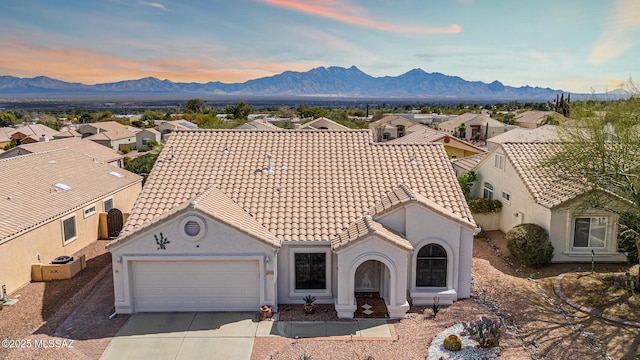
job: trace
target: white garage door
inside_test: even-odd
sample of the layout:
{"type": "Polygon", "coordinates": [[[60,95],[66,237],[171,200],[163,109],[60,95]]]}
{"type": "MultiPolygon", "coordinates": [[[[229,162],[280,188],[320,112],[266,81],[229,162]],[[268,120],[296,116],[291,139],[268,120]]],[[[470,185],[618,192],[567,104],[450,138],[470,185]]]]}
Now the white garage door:
{"type": "Polygon", "coordinates": [[[258,261],[239,261],[235,260],[223,261],[164,261],[132,261],[133,304],[135,312],[170,311],[230,311],[257,310],[259,306],[260,296],[258,261]]]}

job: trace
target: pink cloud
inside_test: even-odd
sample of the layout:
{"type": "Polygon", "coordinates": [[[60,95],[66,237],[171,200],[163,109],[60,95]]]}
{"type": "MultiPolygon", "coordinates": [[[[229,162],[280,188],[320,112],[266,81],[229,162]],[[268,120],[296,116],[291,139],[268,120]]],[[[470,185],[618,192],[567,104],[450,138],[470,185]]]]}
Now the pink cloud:
{"type": "Polygon", "coordinates": [[[457,24],[452,24],[447,27],[428,27],[420,26],[408,27],[393,23],[389,23],[374,20],[363,15],[366,11],[361,8],[341,3],[334,0],[320,0],[316,1],[306,0],[257,0],[267,4],[313,15],[332,19],[343,23],[385,31],[399,33],[438,34],[451,34],[461,32],[461,27],[457,24]]]}
{"type": "Polygon", "coordinates": [[[164,58],[133,59],[120,58],[109,54],[81,48],[63,47],[48,47],[29,44],[19,39],[0,39],[0,47],[6,51],[0,64],[0,74],[9,74],[21,77],[31,77],[44,75],[62,80],[91,84],[149,77],[182,82],[206,82],[210,81],[239,82],[254,78],[272,75],[286,70],[305,71],[320,64],[311,62],[305,63],[294,63],[270,62],[262,60],[256,61],[240,59],[221,62],[205,57],[194,59],[164,58]]]}

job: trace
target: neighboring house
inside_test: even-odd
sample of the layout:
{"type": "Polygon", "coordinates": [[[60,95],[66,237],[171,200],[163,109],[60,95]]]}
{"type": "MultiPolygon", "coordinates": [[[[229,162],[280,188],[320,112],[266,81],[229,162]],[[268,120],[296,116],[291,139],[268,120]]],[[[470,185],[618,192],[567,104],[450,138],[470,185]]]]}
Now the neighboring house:
{"type": "Polygon", "coordinates": [[[551,116],[555,117],[559,120],[563,120],[564,116],[554,111],[547,111],[529,110],[522,113],[517,114],[515,119],[516,125],[521,127],[530,129],[534,129],[541,126],[545,124],[548,116],[551,116]]]}
{"type": "Polygon", "coordinates": [[[444,133],[423,125],[416,125],[410,128],[411,133],[408,134],[400,138],[389,140],[388,143],[399,144],[399,143],[412,144],[416,144],[433,143],[438,142],[443,144],[447,153],[452,159],[461,158],[486,152],[485,150],[461,139],[456,138],[444,133]]]}
{"type": "Polygon", "coordinates": [[[389,115],[367,125],[374,135],[374,137],[378,142],[382,142],[405,136],[409,132],[408,129],[416,124],[404,117],[395,115],[389,115]]]}
{"type": "Polygon", "coordinates": [[[136,134],[120,123],[113,121],[109,121],[105,122],[102,122],[83,124],[76,130],[82,134],[83,139],[91,140],[97,143],[111,148],[115,150],[119,150],[127,146],[134,148],[136,145],[136,134]]]}
{"type": "Polygon", "coordinates": [[[299,130],[349,130],[351,129],[336,122],[324,117],[320,117],[315,119],[300,126],[299,130]]]}
{"type": "Polygon", "coordinates": [[[508,125],[492,118],[484,111],[480,114],[468,113],[454,117],[447,121],[438,124],[438,130],[442,131],[453,136],[468,140],[477,139],[484,140],[518,127],[514,125],[508,125]]]}
{"type": "MultiPolygon", "coordinates": [[[[561,179],[552,167],[544,166],[544,161],[558,150],[561,144],[554,142],[522,142],[518,143],[504,143],[486,156],[474,169],[479,178],[472,190],[472,196],[497,199],[503,203],[502,211],[494,216],[498,217],[496,227],[504,232],[521,223],[534,223],[544,228],[548,233],[554,248],[553,262],[591,262],[591,250],[595,253],[595,262],[625,262],[627,257],[617,251],[617,234],[616,225],[618,216],[610,211],[592,208],[590,202],[591,196],[597,196],[607,201],[607,206],[625,206],[625,202],[612,194],[599,190],[590,190],[583,186],[561,179]]],[[[481,219],[477,216],[478,223],[484,225],[481,219]]]]}
{"type": "Polygon", "coordinates": [[[442,305],[470,296],[472,247],[475,224],[441,144],[382,144],[373,142],[369,131],[260,131],[209,130],[205,131],[179,131],[173,134],[161,153],[119,238],[106,247],[112,254],[116,313],[160,311],[253,311],[262,305],[278,306],[283,303],[302,303],[305,296],[314,295],[319,303],[333,303],[340,318],[353,318],[358,294],[378,293],[385,301],[390,318],[403,318],[411,302],[416,305],[433,303],[436,296],[442,305]]]}
{"type": "Polygon", "coordinates": [[[77,138],[70,138],[51,141],[23,144],[13,148],[0,155],[0,159],[29,154],[59,149],[69,149],[81,154],[85,155],[100,162],[120,167],[124,167],[124,156],[116,151],[105,147],[94,142],[77,138]]]}
{"type": "Polygon", "coordinates": [[[280,128],[270,123],[263,118],[259,119],[256,119],[243,124],[236,127],[235,129],[242,130],[280,130],[280,128]]]}
{"type": "Polygon", "coordinates": [[[34,124],[32,125],[25,125],[17,127],[13,131],[8,134],[11,140],[16,142],[17,145],[24,144],[33,143],[41,141],[48,141],[54,137],[59,132],[46,126],[41,124],[34,124]]]}
{"type": "Polygon", "coordinates": [[[157,130],[153,128],[145,128],[140,131],[136,133],[136,150],[150,150],[146,143],[149,141],[154,141],[158,143],[161,141],[161,133],[157,130]]]}
{"type": "Polygon", "coordinates": [[[70,149],[61,149],[0,160],[0,173],[2,177],[0,184],[0,265],[0,284],[6,285],[9,294],[31,281],[31,263],[48,263],[58,256],[71,255],[98,239],[101,227],[117,226],[131,209],[141,189],[143,179],[136,174],[101,163],[70,149]],[[109,212],[109,216],[99,214],[109,212]]]}
{"type": "Polygon", "coordinates": [[[157,126],[156,128],[162,135],[162,140],[166,140],[169,136],[170,133],[181,130],[194,130],[198,129],[197,125],[188,121],[184,120],[169,120],[171,121],[166,121],[157,126]]]}
{"type": "Polygon", "coordinates": [[[55,140],[73,138],[82,138],[82,134],[75,130],[72,129],[60,132],[53,137],[55,140]]]}
{"type": "Polygon", "coordinates": [[[11,138],[8,133],[8,129],[13,130],[12,128],[0,128],[0,150],[11,143],[11,138]]]}
{"type": "Polygon", "coordinates": [[[499,146],[500,144],[510,142],[543,142],[556,141],[560,140],[560,129],[558,126],[550,125],[544,125],[535,129],[521,128],[516,128],[490,138],[486,141],[488,150],[490,151],[499,146]]]}
{"type": "Polygon", "coordinates": [[[452,163],[455,174],[458,176],[462,175],[465,172],[471,171],[487,156],[488,152],[485,152],[478,154],[456,159],[452,159],[452,163]]]}

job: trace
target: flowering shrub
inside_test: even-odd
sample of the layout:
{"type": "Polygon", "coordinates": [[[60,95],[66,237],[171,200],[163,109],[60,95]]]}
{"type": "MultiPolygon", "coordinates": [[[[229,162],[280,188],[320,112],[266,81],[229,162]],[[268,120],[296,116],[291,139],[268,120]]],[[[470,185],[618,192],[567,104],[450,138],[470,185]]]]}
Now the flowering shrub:
{"type": "Polygon", "coordinates": [[[477,321],[463,324],[464,331],[460,334],[463,336],[468,336],[475,341],[482,347],[495,347],[499,346],[500,339],[510,337],[506,332],[506,327],[502,321],[503,320],[495,321],[484,316],[477,321]]]}

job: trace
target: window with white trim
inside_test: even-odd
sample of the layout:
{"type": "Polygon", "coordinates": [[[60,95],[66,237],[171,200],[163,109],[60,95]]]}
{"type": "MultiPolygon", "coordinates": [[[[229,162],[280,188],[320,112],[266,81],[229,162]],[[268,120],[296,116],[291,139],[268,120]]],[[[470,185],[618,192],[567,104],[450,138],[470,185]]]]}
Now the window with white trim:
{"type": "Polygon", "coordinates": [[[324,251],[320,253],[295,253],[295,290],[324,290],[328,287],[326,281],[327,275],[327,255],[324,251]]]}
{"type": "Polygon", "coordinates": [[[511,196],[509,192],[505,191],[502,191],[501,197],[503,198],[501,199],[507,202],[510,202],[510,196],[511,196]]]}
{"type": "Polygon", "coordinates": [[[447,275],[447,254],[444,248],[440,245],[431,243],[424,246],[418,251],[416,266],[416,287],[446,287],[447,275]]]}
{"type": "Polygon", "coordinates": [[[76,230],[75,216],[72,216],[63,220],[62,221],[63,233],[63,237],[64,243],[67,243],[74,240],[77,237],[76,230]]]}
{"type": "Polygon", "coordinates": [[[581,217],[575,218],[574,225],[573,248],[606,248],[606,240],[608,221],[607,217],[581,217]]]}
{"type": "Polygon", "coordinates": [[[483,198],[488,199],[493,199],[494,192],[494,188],[493,185],[487,182],[484,182],[483,187],[483,198]]]}
{"type": "Polygon", "coordinates": [[[505,158],[504,154],[495,153],[494,163],[495,167],[500,169],[504,170],[505,166],[505,158]]]}
{"type": "Polygon", "coordinates": [[[91,206],[83,209],[84,218],[86,218],[96,213],[96,206],[94,205],[91,206]]]}

